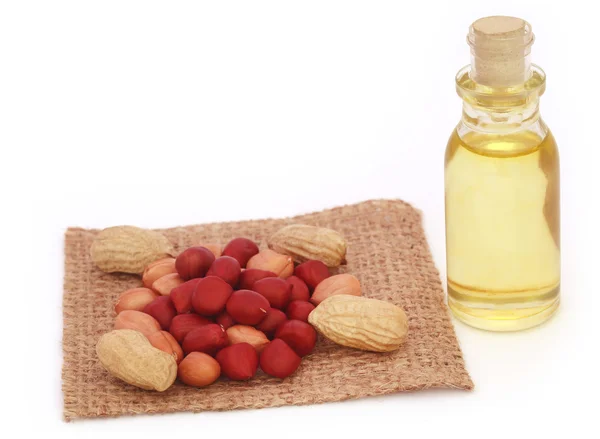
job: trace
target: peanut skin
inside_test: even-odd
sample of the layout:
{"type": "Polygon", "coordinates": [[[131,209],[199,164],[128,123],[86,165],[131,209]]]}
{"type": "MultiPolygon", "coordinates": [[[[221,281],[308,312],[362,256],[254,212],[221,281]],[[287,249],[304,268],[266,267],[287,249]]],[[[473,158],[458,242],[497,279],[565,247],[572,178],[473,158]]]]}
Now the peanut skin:
{"type": "Polygon", "coordinates": [[[281,339],[284,341],[301,357],[305,356],[312,352],[316,343],[317,338],[317,334],[314,328],[309,324],[305,322],[297,320],[289,320],[280,325],[276,332],[276,339],[281,339]]]}
{"type": "Polygon", "coordinates": [[[185,353],[196,352],[203,352],[212,356],[216,354],[221,349],[228,345],[228,340],[227,335],[222,327],[216,324],[208,324],[191,330],[185,337],[183,341],[182,347],[185,353]]]}
{"type": "Polygon", "coordinates": [[[259,357],[254,347],[247,343],[244,342],[232,345],[223,349],[217,354],[216,358],[221,367],[222,373],[230,379],[241,381],[251,379],[255,374],[258,367],[259,357]]]}
{"type": "Polygon", "coordinates": [[[172,319],[178,314],[174,307],[169,296],[160,296],[155,299],[144,308],[143,312],[150,315],[156,319],[159,323],[162,329],[168,331],[171,324],[172,319]]]}
{"type": "Polygon", "coordinates": [[[309,302],[301,301],[297,300],[292,302],[287,306],[286,311],[287,318],[290,320],[299,320],[304,322],[308,322],[308,317],[315,308],[315,306],[309,302]]]}
{"type": "Polygon", "coordinates": [[[330,277],[329,269],[322,261],[310,260],[298,265],[295,269],[294,274],[305,282],[311,291],[314,291],[318,284],[329,277],[330,277]]]}
{"type": "Polygon", "coordinates": [[[246,266],[249,269],[257,269],[274,272],[277,276],[285,279],[293,274],[294,268],[293,259],[289,256],[283,255],[272,250],[268,249],[260,252],[251,258],[248,262],[246,266]]]}
{"type": "Polygon", "coordinates": [[[187,280],[204,277],[206,273],[215,259],[214,254],[207,248],[197,246],[199,247],[191,247],[182,252],[176,259],[175,265],[178,273],[182,279],[187,280]]]}
{"type": "Polygon", "coordinates": [[[225,247],[222,252],[222,256],[227,256],[232,257],[237,260],[240,265],[240,267],[245,268],[247,266],[247,262],[255,255],[259,252],[259,248],[254,242],[249,239],[245,238],[235,238],[228,243],[225,247]]]}
{"type": "Polygon", "coordinates": [[[339,295],[361,296],[361,288],[359,280],[354,276],[350,274],[338,274],[325,279],[318,284],[310,300],[314,305],[318,305],[324,300],[332,296],[339,295]]]}
{"type": "Polygon", "coordinates": [[[198,327],[213,323],[209,319],[195,314],[180,314],[172,319],[169,331],[174,337],[178,343],[182,343],[186,335],[192,330],[198,327]]]}
{"type": "Polygon", "coordinates": [[[175,258],[164,258],[150,264],[146,267],[142,276],[142,280],[145,287],[151,288],[153,283],[161,277],[167,274],[176,273],[175,264],[175,258]]]}
{"type": "Polygon", "coordinates": [[[134,288],[126,291],[121,294],[115,305],[115,310],[116,314],[126,310],[130,310],[143,311],[144,307],[159,296],[155,292],[148,288],[134,288]]]}
{"type": "Polygon", "coordinates": [[[256,328],[266,334],[268,338],[273,339],[275,332],[280,325],[287,320],[286,314],[282,311],[278,309],[274,308],[270,308],[267,313],[266,317],[262,321],[256,328]]]}
{"type": "Polygon", "coordinates": [[[286,279],[286,281],[291,287],[291,291],[290,302],[297,300],[306,301],[310,301],[310,292],[308,287],[303,280],[296,276],[291,276],[286,279]]]}
{"type": "Polygon", "coordinates": [[[214,260],[206,275],[207,276],[216,276],[222,279],[233,287],[237,285],[241,270],[239,262],[234,258],[227,256],[222,256],[214,260]]]}
{"type": "Polygon", "coordinates": [[[195,312],[204,316],[215,316],[221,313],[224,309],[233,291],[232,286],[218,276],[207,276],[199,281],[195,288],[192,297],[192,306],[195,312]]]}
{"type": "Polygon", "coordinates": [[[221,373],[221,369],[219,363],[213,358],[205,353],[197,352],[193,352],[188,354],[179,365],[177,376],[182,382],[190,386],[197,387],[204,387],[209,385],[217,380],[221,373]]]}
{"type": "Polygon", "coordinates": [[[301,359],[287,343],[280,339],[275,339],[268,345],[264,349],[260,357],[260,366],[263,371],[269,375],[282,379],[294,373],[301,363],[301,359]]]}
{"type": "Polygon", "coordinates": [[[233,293],[227,302],[226,307],[227,312],[233,319],[241,324],[253,326],[259,324],[266,316],[270,308],[268,300],[263,296],[256,292],[249,290],[238,290],[233,293]]]}
{"type": "Polygon", "coordinates": [[[250,326],[242,325],[234,325],[227,329],[226,331],[230,345],[241,343],[247,343],[254,347],[259,354],[269,342],[267,336],[261,331],[250,326]]]}
{"type": "Polygon", "coordinates": [[[257,292],[266,298],[269,302],[270,306],[279,309],[284,309],[290,301],[291,293],[291,285],[281,278],[265,278],[254,283],[253,291],[257,292]]]}
{"type": "Polygon", "coordinates": [[[169,296],[172,290],[185,282],[177,273],[171,273],[163,276],[156,280],[152,285],[152,289],[161,295],[165,296],[169,296]]]}
{"type": "Polygon", "coordinates": [[[261,279],[271,277],[277,277],[277,274],[273,273],[274,272],[258,269],[247,269],[240,273],[238,284],[238,289],[247,289],[252,290],[254,283],[261,279]]]}
{"type": "Polygon", "coordinates": [[[124,329],[129,329],[141,332],[141,333],[147,337],[161,330],[161,327],[158,321],[153,317],[143,312],[132,310],[125,310],[120,313],[115,320],[114,328],[117,330],[124,329]]]}
{"type": "Polygon", "coordinates": [[[195,289],[197,285],[201,280],[201,278],[196,278],[185,282],[171,290],[170,295],[171,300],[175,308],[179,314],[189,313],[192,309],[192,296],[195,289]]]}
{"type": "Polygon", "coordinates": [[[173,356],[178,364],[180,363],[183,358],[183,352],[181,347],[170,333],[165,331],[160,331],[154,333],[148,337],[148,339],[152,345],[156,348],[173,356]]]}

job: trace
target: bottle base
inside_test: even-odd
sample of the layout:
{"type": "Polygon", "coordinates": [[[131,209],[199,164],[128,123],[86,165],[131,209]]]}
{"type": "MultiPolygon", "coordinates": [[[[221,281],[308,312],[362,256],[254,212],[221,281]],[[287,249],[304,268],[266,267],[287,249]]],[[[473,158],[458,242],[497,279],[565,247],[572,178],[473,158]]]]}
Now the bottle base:
{"type": "Polygon", "coordinates": [[[454,316],[465,324],[479,329],[498,332],[520,331],[540,325],[552,317],[559,307],[560,299],[558,293],[553,299],[538,306],[527,308],[522,308],[508,309],[504,306],[502,309],[480,308],[469,307],[457,300],[453,299],[451,294],[448,295],[448,305],[454,316]]]}

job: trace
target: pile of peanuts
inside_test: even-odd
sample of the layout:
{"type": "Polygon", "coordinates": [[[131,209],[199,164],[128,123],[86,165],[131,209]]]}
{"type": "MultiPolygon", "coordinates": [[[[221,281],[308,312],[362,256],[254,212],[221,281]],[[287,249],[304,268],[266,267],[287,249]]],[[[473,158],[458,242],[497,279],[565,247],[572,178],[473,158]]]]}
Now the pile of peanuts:
{"type": "Polygon", "coordinates": [[[259,367],[265,374],[282,379],[292,374],[298,369],[302,358],[312,352],[317,340],[317,332],[308,322],[308,316],[316,306],[334,292],[338,294],[361,295],[359,280],[349,274],[333,275],[322,261],[310,260],[295,266],[291,257],[271,250],[260,251],[255,242],[245,238],[235,238],[221,250],[220,246],[209,244],[187,248],[176,258],[161,259],[148,265],[142,275],[143,287],[125,291],[119,298],[115,308],[117,315],[114,329],[134,329],[145,335],[153,346],[172,355],[178,363],[177,377],[185,384],[198,387],[210,385],[221,376],[234,380],[248,380],[255,376],[259,367]]]}

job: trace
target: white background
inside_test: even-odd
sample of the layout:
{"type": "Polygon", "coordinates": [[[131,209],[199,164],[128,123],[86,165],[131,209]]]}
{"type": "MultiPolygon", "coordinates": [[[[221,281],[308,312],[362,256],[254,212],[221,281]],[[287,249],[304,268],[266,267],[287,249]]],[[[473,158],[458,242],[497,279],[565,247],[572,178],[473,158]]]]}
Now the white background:
{"type": "Polygon", "coordinates": [[[598,395],[598,302],[599,195],[598,92],[596,62],[599,40],[594,16],[583,1],[420,1],[416,2],[344,1],[81,1],[2,2],[0,12],[0,126],[2,215],[3,337],[8,343],[2,352],[2,430],[17,438],[29,431],[52,436],[85,438],[104,437],[374,437],[542,437],[546,433],[570,433],[570,437],[593,437],[598,395]],[[373,198],[402,198],[423,210],[427,235],[438,267],[444,273],[443,158],[447,138],[460,116],[460,101],[454,90],[454,74],[470,60],[465,38],[469,24],[478,17],[497,14],[516,15],[530,20],[537,38],[531,56],[548,74],[548,89],[542,100],[542,114],[559,142],[562,164],[563,300],[559,314],[546,325],[523,333],[492,334],[454,323],[476,389],[471,393],[459,391],[427,391],[315,406],[214,413],[147,416],[63,423],[60,384],[61,353],[62,238],[67,226],[102,227],[119,224],[160,227],[206,222],[291,215],[373,198]]]}

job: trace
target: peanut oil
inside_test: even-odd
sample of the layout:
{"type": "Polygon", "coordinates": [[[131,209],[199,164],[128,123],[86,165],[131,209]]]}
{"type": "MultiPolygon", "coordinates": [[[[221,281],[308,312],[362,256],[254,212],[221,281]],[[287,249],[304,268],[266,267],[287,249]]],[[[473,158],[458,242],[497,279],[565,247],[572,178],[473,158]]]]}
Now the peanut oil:
{"type": "Polygon", "coordinates": [[[463,118],[450,137],[445,156],[445,182],[448,303],[455,316],[466,323],[479,328],[497,331],[520,330],[540,324],[549,318],[558,307],[560,287],[559,162],[556,142],[539,115],[539,98],[545,90],[545,74],[540,68],[528,62],[533,36],[530,25],[523,20],[511,17],[485,17],[472,25],[467,39],[471,47],[472,63],[459,72],[456,79],[458,95],[463,99],[463,118]]]}

